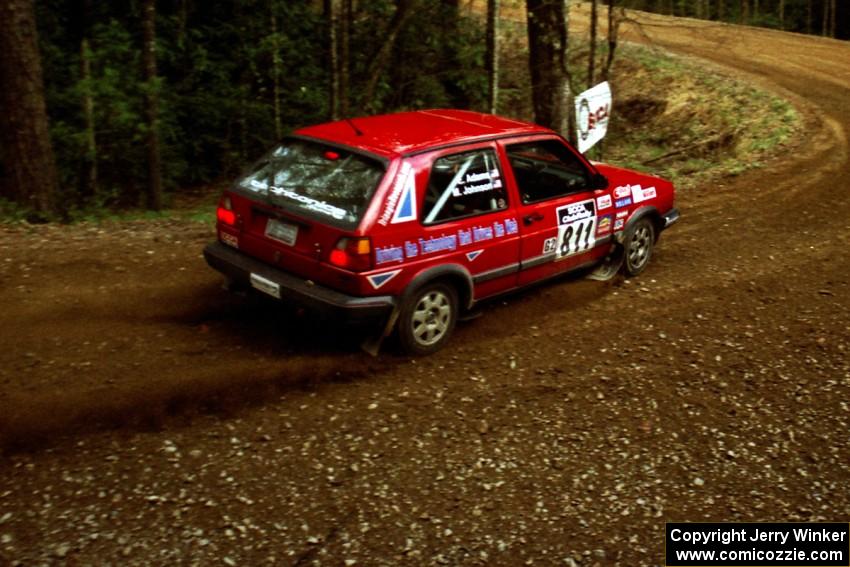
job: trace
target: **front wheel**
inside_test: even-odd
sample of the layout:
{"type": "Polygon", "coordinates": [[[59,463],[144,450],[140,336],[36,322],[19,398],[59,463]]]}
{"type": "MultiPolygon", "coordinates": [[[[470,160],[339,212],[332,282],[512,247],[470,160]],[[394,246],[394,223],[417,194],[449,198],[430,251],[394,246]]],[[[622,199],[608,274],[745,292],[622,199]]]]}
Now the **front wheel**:
{"type": "Polygon", "coordinates": [[[398,324],[399,340],[405,352],[415,355],[423,355],[432,354],[443,347],[453,332],[457,320],[458,302],[456,290],[447,283],[435,282],[426,285],[419,289],[402,305],[399,315],[398,324]]]}
{"type": "Polygon", "coordinates": [[[625,259],[624,264],[624,271],[627,276],[636,276],[645,270],[651,258],[655,241],[655,227],[649,218],[643,218],[638,220],[626,237],[625,241],[624,252],[625,259]]]}

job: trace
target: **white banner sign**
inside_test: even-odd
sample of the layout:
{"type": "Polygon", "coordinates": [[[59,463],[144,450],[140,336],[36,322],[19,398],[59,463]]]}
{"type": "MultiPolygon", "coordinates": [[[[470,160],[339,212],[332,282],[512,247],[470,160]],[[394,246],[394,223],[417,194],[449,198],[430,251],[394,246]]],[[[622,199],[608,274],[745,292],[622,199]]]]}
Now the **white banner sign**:
{"type": "Polygon", "coordinates": [[[578,95],[575,100],[578,149],[582,154],[606,136],[612,101],[612,96],[609,83],[605,81],[578,95]]]}

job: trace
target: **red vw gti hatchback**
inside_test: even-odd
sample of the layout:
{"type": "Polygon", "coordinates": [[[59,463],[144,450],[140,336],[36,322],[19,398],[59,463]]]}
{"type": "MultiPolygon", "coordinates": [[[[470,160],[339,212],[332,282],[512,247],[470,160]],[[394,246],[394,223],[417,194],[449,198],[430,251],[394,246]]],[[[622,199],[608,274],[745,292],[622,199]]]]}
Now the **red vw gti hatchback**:
{"type": "Polygon", "coordinates": [[[269,296],[351,321],[367,321],[383,326],[383,337],[395,328],[404,349],[413,354],[429,354],[446,345],[459,318],[479,301],[573,270],[599,264],[619,266],[631,277],[645,270],[660,232],[678,220],[672,183],[643,173],[589,162],[559,135],[541,126],[480,113],[455,110],[427,110],[339,121],[300,129],[276,146],[223,194],[217,212],[217,240],[204,249],[206,260],[235,286],[252,287],[269,296]]]}

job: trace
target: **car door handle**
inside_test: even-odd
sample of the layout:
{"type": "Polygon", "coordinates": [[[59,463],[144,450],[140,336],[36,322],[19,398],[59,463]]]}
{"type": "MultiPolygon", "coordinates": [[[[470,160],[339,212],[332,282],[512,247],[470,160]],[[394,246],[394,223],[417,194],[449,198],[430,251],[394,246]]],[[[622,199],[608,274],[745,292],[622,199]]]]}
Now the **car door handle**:
{"type": "Polygon", "coordinates": [[[544,216],[538,212],[532,214],[526,215],[523,219],[525,225],[530,225],[535,222],[543,220],[544,216]]]}

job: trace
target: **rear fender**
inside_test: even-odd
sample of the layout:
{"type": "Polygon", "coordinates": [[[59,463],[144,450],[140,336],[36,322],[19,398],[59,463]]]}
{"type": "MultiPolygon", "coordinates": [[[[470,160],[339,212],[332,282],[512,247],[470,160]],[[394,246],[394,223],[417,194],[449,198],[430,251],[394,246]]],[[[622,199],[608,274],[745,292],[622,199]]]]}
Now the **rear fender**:
{"type": "Polygon", "coordinates": [[[447,264],[426,269],[415,276],[408,285],[397,305],[404,305],[417,290],[427,283],[436,280],[444,280],[454,285],[457,291],[461,310],[468,310],[474,302],[473,283],[472,277],[465,267],[458,264],[447,264]]]}

